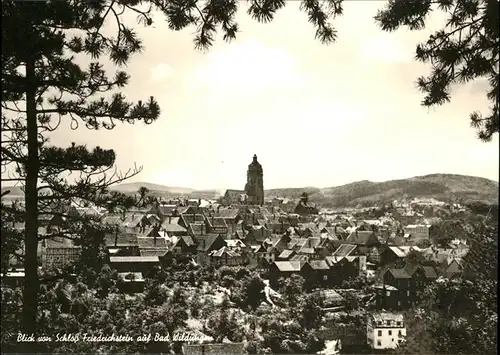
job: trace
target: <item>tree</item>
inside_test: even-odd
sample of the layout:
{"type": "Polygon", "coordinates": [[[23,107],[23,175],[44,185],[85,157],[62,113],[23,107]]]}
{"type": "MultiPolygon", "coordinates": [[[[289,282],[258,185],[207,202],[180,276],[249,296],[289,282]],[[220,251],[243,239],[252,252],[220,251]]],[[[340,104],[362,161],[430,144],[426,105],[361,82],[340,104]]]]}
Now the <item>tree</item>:
{"type": "Polygon", "coordinates": [[[301,326],[308,330],[313,329],[319,329],[322,323],[325,312],[323,309],[324,305],[324,300],[319,292],[315,292],[306,296],[302,302],[300,309],[299,316],[299,322],[301,326]]]}
{"type": "Polygon", "coordinates": [[[415,315],[406,317],[409,321],[408,326],[408,336],[404,344],[395,353],[407,354],[421,352],[428,354],[496,354],[497,334],[497,296],[498,226],[492,227],[485,224],[477,224],[468,237],[471,242],[470,252],[464,257],[465,271],[462,278],[450,280],[446,279],[431,284],[425,291],[421,308],[415,315]]]}
{"type": "Polygon", "coordinates": [[[150,191],[149,189],[143,186],[141,186],[138,190],[139,197],[138,204],[141,205],[145,205],[146,198],[148,194],[150,191]]]}
{"type": "Polygon", "coordinates": [[[499,20],[499,1],[492,0],[389,0],[385,8],[377,13],[375,19],[384,31],[393,31],[405,25],[409,30],[419,30],[425,27],[429,14],[438,9],[444,12],[448,15],[445,27],[432,34],[426,42],[418,45],[416,49],[416,60],[431,64],[432,68],[431,74],[427,77],[420,77],[416,83],[424,95],[422,105],[428,107],[443,104],[451,100],[450,87],[457,83],[464,83],[483,78],[487,78],[489,83],[488,99],[491,103],[491,111],[485,118],[477,111],[470,114],[471,125],[477,129],[479,138],[484,141],[489,141],[495,133],[499,132],[500,121],[499,116],[499,35],[500,31],[499,20]]]}

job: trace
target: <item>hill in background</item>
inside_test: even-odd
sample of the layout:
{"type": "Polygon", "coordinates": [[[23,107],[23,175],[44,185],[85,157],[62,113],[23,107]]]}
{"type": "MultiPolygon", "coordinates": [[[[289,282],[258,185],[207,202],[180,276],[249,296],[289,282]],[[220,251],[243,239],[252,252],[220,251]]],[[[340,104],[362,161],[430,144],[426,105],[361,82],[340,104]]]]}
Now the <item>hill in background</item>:
{"type": "Polygon", "coordinates": [[[140,187],[145,187],[149,190],[148,195],[160,197],[165,199],[170,198],[182,197],[187,198],[195,198],[210,199],[218,197],[220,195],[220,191],[216,190],[198,190],[182,187],[174,187],[144,182],[136,182],[132,183],[126,183],[115,185],[109,189],[129,195],[137,194],[140,187]]]}
{"type": "Polygon", "coordinates": [[[386,204],[394,200],[406,197],[413,198],[423,198],[427,197],[449,202],[460,202],[465,203],[478,201],[489,204],[498,204],[499,183],[491,180],[477,177],[451,174],[434,174],[406,179],[394,180],[383,182],[373,182],[365,180],[331,188],[276,189],[266,191],[266,198],[277,196],[292,198],[298,198],[303,191],[309,192],[309,200],[327,207],[341,207],[370,206],[386,204]]]}
{"type": "MultiPolygon", "coordinates": [[[[483,178],[470,176],[450,174],[431,174],[433,175],[420,176],[407,179],[394,180],[383,182],[373,182],[366,180],[356,182],[336,187],[320,188],[311,187],[272,189],[264,191],[266,198],[283,197],[298,200],[303,192],[308,192],[310,201],[325,207],[355,207],[359,205],[364,207],[387,204],[397,199],[430,197],[447,202],[458,202],[467,203],[477,201],[489,204],[498,204],[499,186],[498,182],[483,178]]],[[[118,184],[111,189],[134,196],[142,185],[150,190],[149,194],[163,198],[173,198],[178,197],[212,199],[222,195],[220,190],[196,190],[189,188],[173,187],[143,182],[118,184]]],[[[24,195],[20,187],[4,186],[1,191],[8,190],[12,191],[4,198],[18,198],[24,195]]]]}

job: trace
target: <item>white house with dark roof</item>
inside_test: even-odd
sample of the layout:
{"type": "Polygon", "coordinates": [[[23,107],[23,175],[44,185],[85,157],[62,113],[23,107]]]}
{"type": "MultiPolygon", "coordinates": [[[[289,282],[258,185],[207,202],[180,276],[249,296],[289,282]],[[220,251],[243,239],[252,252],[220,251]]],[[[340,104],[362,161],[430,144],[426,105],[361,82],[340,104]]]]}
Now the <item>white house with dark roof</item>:
{"type": "Polygon", "coordinates": [[[373,349],[379,350],[386,349],[394,349],[403,341],[406,336],[406,329],[403,315],[398,313],[375,313],[368,316],[367,325],[367,344],[373,349]]]}

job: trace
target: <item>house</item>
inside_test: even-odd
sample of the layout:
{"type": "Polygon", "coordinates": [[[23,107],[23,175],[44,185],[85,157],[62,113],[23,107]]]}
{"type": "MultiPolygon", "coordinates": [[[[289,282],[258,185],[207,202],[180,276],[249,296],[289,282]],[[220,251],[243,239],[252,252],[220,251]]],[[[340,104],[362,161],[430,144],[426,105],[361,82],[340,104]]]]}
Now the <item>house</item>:
{"type": "Polygon", "coordinates": [[[236,266],[245,264],[245,259],[240,251],[232,250],[225,246],[224,246],[218,250],[213,250],[208,253],[209,261],[210,265],[217,267],[228,266],[236,266]]]}
{"type": "Polygon", "coordinates": [[[114,233],[106,234],[104,241],[106,247],[109,255],[118,256],[139,256],[140,254],[139,247],[137,239],[137,235],[134,233],[127,233],[117,227],[114,233]]]}
{"type": "Polygon", "coordinates": [[[195,222],[196,223],[191,223],[188,229],[188,234],[194,238],[196,239],[205,235],[209,232],[207,230],[207,226],[205,223],[195,222]]]}
{"type": "Polygon", "coordinates": [[[163,222],[160,228],[160,230],[167,232],[169,236],[176,236],[187,235],[188,232],[186,228],[178,224],[178,223],[180,219],[179,217],[167,217],[163,222]]]}
{"type": "Polygon", "coordinates": [[[381,309],[402,309],[411,307],[414,302],[414,296],[411,291],[414,291],[412,283],[412,277],[405,268],[388,268],[382,275],[383,284],[376,287],[377,294],[376,301],[377,306],[381,309]]]}
{"type": "Polygon", "coordinates": [[[406,328],[404,322],[403,314],[393,313],[383,313],[375,313],[368,316],[367,325],[367,344],[373,349],[379,350],[386,349],[394,349],[406,338],[406,328]]]}
{"type": "Polygon", "coordinates": [[[308,281],[313,283],[319,287],[324,287],[332,283],[332,276],[331,269],[328,263],[324,260],[309,260],[308,263],[313,271],[311,276],[314,277],[308,281]]]}
{"type": "Polygon", "coordinates": [[[418,250],[410,246],[387,246],[381,251],[380,256],[380,265],[389,265],[394,263],[398,261],[404,261],[405,259],[412,250],[418,250]]]}
{"type": "Polygon", "coordinates": [[[345,240],[346,243],[357,246],[357,253],[363,255],[367,256],[368,261],[376,263],[380,262],[380,248],[381,244],[377,237],[373,231],[363,231],[353,230],[345,240]]]}
{"type": "Polygon", "coordinates": [[[155,235],[156,236],[150,237],[138,237],[137,240],[140,253],[141,256],[157,256],[161,258],[168,252],[168,248],[166,239],[155,235]]]}
{"type": "Polygon", "coordinates": [[[435,281],[438,277],[436,270],[432,265],[411,265],[407,264],[404,268],[390,268],[384,271],[382,275],[383,283],[382,287],[378,287],[379,292],[377,302],[378,306],[387,309],[399,309],[411,307],[418,302],[423,291],[429,283],[435,281]]]}
{"type": "Polygon", "coordinates": [[[448,278],[453,278],[461,276],[463,272],[463,265],[461,260],[459,259],[454,259],[447,265],[444,272],[444,276],[448,278]]]}
{"type": "MultiPolygon", "coordinates": [[[[178,224],[183,227],[187,230],[192,223],[205,223],[205,218],[204,214],[200,213],[194,213],[190,214],[186,213],[181,213],[179,219],[178,224]]],[[[191,208],[193,207],[188,207],[191,208]]]]}
{"type": "Polygon", "coordinates": [[[290,260],[294,255],[295,257],[296,253],[294,250],[285,249],[278,255],[276,259],[279,261],[285,261],[290,260]]]}
{"type": "Polygon", "coordinates": [[[410,236],[411,240],[410,238],[411,243],[415,243],[415,244],[423,240],[430,240],[430,235],[431,225],[427,224],[418,224],[416,225],[408,225],[403,228],[405,234],[410,236]]]}
{"type": "Polygon", "coordinates": [[[141,272],[123,272],[118,274],[118,276],[121,281],[118,285],[120,291],[126,293],[131,294],[140,293],[144,292],[145,280],[141,272]]]}
{"type": "Polygon", "coordinates": [[[350,257],[341,257],[329,256],[324,259],[330,268],[329,284],[338,286],[342,284],[342,282],[351,279],[360,275],[359,266],[354,262],[353,262],[356,258],[351,262],[350,257]]]}
{"type": "Polygon", "coordinates": [[[153,269],[160,266],[159,256],[110,256],[110,266],[115,269],[120,273],[135,272],[140,272],[144,274],[153,269]]]}
{"type": "Polygon", "coordinates": [[[175,254],[190,254],[195,252],[196,250],[196,245],[191,236],[187,235],[182,235],[184,236],[179,236],[173,237],[173,242],[171,248],[172,253],[175,254]]]}
{"type": "Polygon", "coordinates": [[[241,190],[229,190],[231,189],[227,190],[226,191],[224,195],[221,199],[222,204],[226,205],[237,204],[243,203],[246,202],[246,195],[245,191],[241,190]]]}
{"type": "Polygon", "coordinates": [[[214,233],[227,235],[229,230],[224,218],[220,217],[214,217],[213,215],[210,217],[206,217],[205,221],[207,226],[207,231],[210,233],[214,233]]]}
{"type": "Polygon", "coordinates": [[[270,283],[275,287],[278,279],[281,277],[287,278],[294,274],[301,275],[305,280],[310,280],[314,272],[310,265],[305,261],[275,261],[270,265],[269,269],[269,273],[270,283]]]}
{"type": "Polygon", "coordinates": [[[218,250],[226,246],[226,243],[223,235],[215,234],[208,234],[200,239],[197,248],[197,259],[198,263],[202,265],[204,264],[206,265],[210,263],[209,253],[215,250],[218,250]]]}
{"type": "Polygon", "coordinates": [[[226,209],[219,209],[215,216],[223,218],[228,228],[228,232],[230,233],[234,233],[239,230],[240,230],[240,226],[239,222],[242,221],[242,217],[241,217],[238,209],[232,208],[228,208],[226,209]]]}
{"type": "Polygon", "coordinates": [[[344,306],[346,301],[344,297],[342,297],[339,293],[332,289],[322,289],[324,290],[320,290],[320,294],[323,299],[323,302],[324,308],[332,308],[344,306]]]}
{"type": "Polygon", "coordinates": [[[71,264],[78,261],[81,251],[81,247],[74,244],[73,240],[66,238],[58,237],[53,238],[45,240],[45,255],[42,259],[42,265],[44,268],[53,266],[54,267],[63,267],[71,264]]]}

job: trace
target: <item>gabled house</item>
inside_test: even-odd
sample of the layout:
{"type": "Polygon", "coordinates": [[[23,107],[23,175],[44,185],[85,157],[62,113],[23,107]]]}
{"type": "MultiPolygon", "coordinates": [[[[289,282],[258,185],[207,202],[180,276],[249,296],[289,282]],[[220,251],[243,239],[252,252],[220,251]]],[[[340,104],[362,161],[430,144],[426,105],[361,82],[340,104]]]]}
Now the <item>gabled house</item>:
{"type": "Polygon", "coordinates": [[[294,274],[300,275],[306,280],[310,280],[314,272],[310,265],[305,261],[275,261],[270,265],[269,270],[269,275],[271,286],[275,287],[279,278],[283,277],[287,278],[294,274]]]}
{"type": "Polygon", "coordinates": [[[156,236],[150,237],[138,237],[137,240],[139,248],[140,254],[142,256],[158,256],[160,259],[165,256],[169,249],[168,248],[167,242],[165,238],[161,237],[154,235],[156,236]]]}
{"type": "Polygon", "coordinates": [[[209,261],[210,265],[217,267],[228,266],[236,266],[245,264],[245,259],[239,251],[232,250],[225,246],[217,250],[213,250],[208,253],[209,261]]]}
{"type": "Polygon", "coordinates": [[[205,218],[204,214],[198,213],[200,214],[191,214],[181,213],[180,216],[178,224],[183,227],[187,230],[189,227],[191,223],[205,223],[205,218]]]}
{"type": "Polygon", "coordinates": [[[198,263],[202,265],[206,265],[210,263],[209,253],[212,251],[221,249],[221,248],[226,246],[225,240],[223,236],[218,234],[207,234],[207,235],[199,239],[199,243],[197,247],[197,255],[198,263]]]}
{"type": "Polygon", "coordinates": [[[369,262],[378,263],[380,260],[380,251],[379,251],[381,244],[377,237],[373,231],[361,231],[355,230],[346,238],[345,242],[351,244],[356,245],[359,254],[366,255],[369,262]]]}
{"type": "Polygon", "coordinates": [[[296,253],[294,250],[286,249],[285,249],[277,256],[276,260],[279,261],[287,261],[291,259],[292,257],[296,255],[296,253]]]}
{"type": "Polygon", "coordinates": [[[105,236],[105,245],[109,255],[112,256],[139,256],[140,254],[138,242],[137,238],[137,234],[133,233],[126,233],[119,229],[117,229],[114,233],[110,233],[105,236]]]}
{"type": "Polygon", "coordinates": [[[311,276],[312,278],[310,281],[319,287],[325,287],[332,284],[332,271],[326,260],[309,260],[308,263],[313,271],[311,276]]]}
{"type": "Polygon", "coordinates": [[[44,258],[42,258],[42,267],[46,268],[51,266],[58,267],[62,267],[70,265],[78,260],[81,251],[81,247],[76,245],[71,239],[59,237],[56,237],[52,239],[45,239],[44,258]]]}
{"type": "Polygon", "coordinates": [[[220,217],[223,218],[228,228],[228,232],[230,233],[234,233],[241,228],[239,222],[243,220],[238,209],[233,208],[229,208],[227,209],[219,209],[218,213],[215,214],[216,217],[220,217]]]}
{"type": "Polygon", "coordinates": [[[207,226],[207,231],[210,233],[214,233],[227,235],[229,230],[224,218],[211,216],[212,217],[206,217],[205,222],[207,226]]]}
{"type": "Polygon", "coordinates": [[[187,235],[188,233],[187,228],[184,227],[177,223],[181,220],[180,219],[179,217],[175,218],[176,217],[168,217],[162,224],[160,228],[161,230],[166,232],[171,236],[178,236],[187,235]]]}
{"type": "Polygon", "coordinates": [[[443,276],[447,278],[454,278],[459,277],[462,275],[463,271],[463,265],[461,260],[459,259],[455,259],[448,263],[447,264],[443,276]]]}
{"type": "Polygon", "coordinates": [[[173,242],[171,248],[172,253],[175,254],[192,254],[196,252],[196,245],[191,236],[187,235],[182,235],[184,236],[178,236],[173,238],[173,242]]]}

